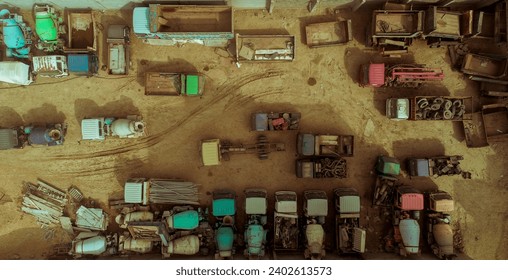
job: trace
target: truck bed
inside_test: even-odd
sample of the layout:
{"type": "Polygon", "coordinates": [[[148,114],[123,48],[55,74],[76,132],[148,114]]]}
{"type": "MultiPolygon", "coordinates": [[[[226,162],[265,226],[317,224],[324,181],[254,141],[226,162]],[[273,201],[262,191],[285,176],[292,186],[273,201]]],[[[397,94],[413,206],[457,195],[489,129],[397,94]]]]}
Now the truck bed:
{"type": "Polygon", "coordinates": [[[172,96],[176,96],[180,95],[180,74],[174,73],[147,72],[145,76],[145,95],[151,95],[172,96]]]}
{"type": "Polygon", "coordinates": [[[473,109],[473,104],[472,97],[447,97],[443,96],[439,97],[435,96],[418,96],[411,99],[411,111],[410,120],[424,120],[429,121],[433,120],[448,121],[462,121],[471,118],[471,114],[473,109]],[[445,103],[451,102],[452,106],[448,109],[452,114],[452,118],[444,119],[445,103]],[[443,101],[437,110],[432,109],[433,103],[440,103],[436,99],[442,99],[443,101]],[[426,102],[429,105],[424,106],[426,102]]]}
{"type": "Polygon", "coordinates": [[[208,6],[186,5],[171,5],[149,4],[150,14],[155,16],[150,18],[150,31],[155,32],[182,33],[189,32],[196,32],[200,33],[209,32],[233,32],[233,17],[232,8],[228,6],[208,6]]]}
{"type": "Polygon", "coordinates": [[[244,35],[236,34],[236,58],[238,62],[259,61],[293,61],[295,57],[295,37],[292,35],[244,35]]]}
{"type": "Polygon", "coordinates": [[[72,10],[67,12],[67,17],[68,35],[67,46],[63,51],[70,52],[85,52],[92,51],[96,50],[95,33],[95,29],[93,15],[91,10],[72,10]]]}
{"type": "Polygon", "coordinates": [[[315,139],[315,155],[332,156],[344,156],[349,157],[354,155],[354,135],[317,135],[315,139]]]}
{"type": "Polygon", "coordinates": [[[463,123],[467,147],[483,147],[496,142],[508,142],[508,107],[504,104],[492,104],[483,106],[482,111],[471,114],[471,120],[465,121],[463,123]]]}
{"type": "Polygon", "coordinates": [[[373,12],[373,31],[372,35],[381,37],[385,36],[404,37],[410,37],[417,36],[423,29],[423,19],[424,11],[392,11],[378,10],[373,12]]]}
{"type": "Polygon", "coordinates": [[[299,233],[298,219],[296,213],[292,214],[283,214],[285,213],[278,214],[276,211],[274,214],[274,250],[279,251],[290,251],[297,250],[299,245],[298,241],[299,233]],[[293,215],[293,217],[288,217],[293,215]]]}
{"type": "Polygon", "coordinates": [[[507,58],[495,58],[487,56],[479,55],[469,53],[465,55],[463,62],[462,69],[461,69],[463,73],[475,76],[481,76],[496,79],[506,76],[508,64],[507,58]]]}
{"type": "Polygon", "coordinates": [[[351,20],[339,20],[339,21],[310,24],[306,26],[306,42],[309,47],[318,47],[344,44],[352,40],[352,24],[351,20]]]}
{"type": "Polygon", "coordinates": [[[425,36],[440,37],[444,38],[459,39],[466,35],[472,34],[473,20],[473,11],[471,10],[464,12],[460,12],[443,10],[439,10],[436,6],[432,6],[427,11],[426,15],[425,36]]]}

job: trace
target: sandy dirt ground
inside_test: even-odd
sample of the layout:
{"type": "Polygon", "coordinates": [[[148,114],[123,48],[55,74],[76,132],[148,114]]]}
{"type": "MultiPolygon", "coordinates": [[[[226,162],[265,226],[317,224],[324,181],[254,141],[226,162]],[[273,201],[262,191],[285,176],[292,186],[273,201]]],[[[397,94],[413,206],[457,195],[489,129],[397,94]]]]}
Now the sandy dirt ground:
{"type": "MultiPolygon", "coordinates": [[[[472,173],[472,180],[464,180],[460,176],[416,179],[402,178],[403,182],[412,185],[423,191],[438,188],[453,194],[457,207],[452,217],[456,227],[460,227],[464,239],[465,253],[475,259],[508,259],[507,193],[508,187],[508,143],[482,148],[467,148],[461,123],[444,122],[389,121],[384,114],[385,98],[400,96],[431,95],[474,96],[479,101],[478,86],[451,69],[445,48],[430,49],[421,41],[414,42],[409,55],[400,59],[381,58],[364,46],[368,13],[353,15],[344,12],[338,15],[353,19],[354,40],[345,46],[310,49],[304,44],[304,24],[335,18],[324,10],[319,10],[311,15],[305,10],[275,10],[272,15],[261,11],[235,11],[235,31],[245,34],[296,34],[296,61],[288,63],[244,63],[238,69],[224,50],[190,44],[179,47],[149,46],[132,36],[130,75],[126,77],[108,76],[104,70],[92,78],[70,76],[65,79],[40,78],[29,87],[17,87],[0,83],[0,126],[4,127],[43,122],[67,122],[69,126],[65,144],[61,146],[2,151],[0,191],[7,195],[0,204],[0,259],[39,259],[47,257],[55,243],[68,242],[72,239],[60,230],[51,231],[39,229],[33,217],[21,212],[22,182],[40,178],[64,190],[73,185],[78,186],[86,196],[105,206],[110,196],[123,190],[123,183],[130,177],[165,178],[180,178],[200,184],[200,200],[203,205],[211,205],[210,191],[221,188],[235,189],[238,196],[240,221],[242,216],[243,190],[248,187],[263,187],[269,191],[269,202],[273,205],[273,193],[278,190],[293,190],[301,194],[304,189],[324,189],[331,195],[334,188],[348,186],[358,188],[362,197],[362,224],[368,228],[368,253],[381,252],[379,239],[385,234],[379,229],[386,223],[378,211],[370,207],[374,181],[373,166],[378,155],[385,154],[403,159],[409,156],[432,156],[444,154],[463,154],[462,168],[472,173]],[[202,167],[198,150],[200,139],[219,138],[241,143],[253,143],[258,133],[250,132],[250,114],[257,111],[297,111],[302,113],[301,132],[355,135],[355,156],[348,160],[349,175],[348,179],[297,179],[294,171],[296,132],[267,132],[268,140],[285,142],[287,152],[271,153],[269,160],[261,161],[254,155],[234,155],[220,166],[202,167]],[[362,88],[357,85],[359,68],[362,63],[381,61],[391,63],[412,61],[444,69],[446,79],[442,84],[413,89],[382,89],[362,88]],[[80,141],[80,123],[82,118],[98,116],[124,116],[129,114],[141,114],[147,124],[149,137],[133,140],[109,139],[102,143],[80,141]],[[204,73],[207,79],[204,98],[152,97],[144,95],[143,72],[150,71],[183,72],[195,70],[204,73]],[[307,82],[311,78],[317,81],[313,86],[307,82]]],[[[96,13],[103,28],[112,23],[131,23],[131,10],[124,13],[96,13]]],[[[106,56],[101,39],[100,53],[101,65],[105,64],[106,56]]],[[[330,229],[334,223],[330,214],[326,223],[330,229]]],[[[333,243],[329,235],[326,246],[332,249],[333,243]]],[[[99,38],[105,38],[104,28],[98,32],[99,38]]]]}

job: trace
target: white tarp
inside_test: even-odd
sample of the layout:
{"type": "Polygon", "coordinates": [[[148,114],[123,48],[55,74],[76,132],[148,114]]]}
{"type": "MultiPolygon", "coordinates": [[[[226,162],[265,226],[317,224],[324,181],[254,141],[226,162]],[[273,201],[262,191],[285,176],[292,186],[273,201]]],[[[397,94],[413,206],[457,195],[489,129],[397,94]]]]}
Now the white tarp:
{"type": "Polygon", "coordinates": [[[0,64],[0,81],[2,82],[15,84],[22,85],[29,85],[32,81],[29,69],[29,65],[23,63],[18,61],[2,61],[0,64]]]}

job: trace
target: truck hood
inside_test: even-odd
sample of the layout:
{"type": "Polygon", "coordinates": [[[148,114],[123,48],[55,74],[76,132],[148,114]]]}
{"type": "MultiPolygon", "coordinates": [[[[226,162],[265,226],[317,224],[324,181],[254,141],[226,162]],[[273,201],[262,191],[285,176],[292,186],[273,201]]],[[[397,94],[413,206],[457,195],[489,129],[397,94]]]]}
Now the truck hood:
{"type": "Polygon", "coordinates": [[[400,221],[399,228],[403,243],[407,251],[413,253],[417,253],[418,251],[420,235],[420,227],[417,221],[413,219],[405,219],[400,221]],[[413,251],[416,250],[416,252],[413,251]]]}

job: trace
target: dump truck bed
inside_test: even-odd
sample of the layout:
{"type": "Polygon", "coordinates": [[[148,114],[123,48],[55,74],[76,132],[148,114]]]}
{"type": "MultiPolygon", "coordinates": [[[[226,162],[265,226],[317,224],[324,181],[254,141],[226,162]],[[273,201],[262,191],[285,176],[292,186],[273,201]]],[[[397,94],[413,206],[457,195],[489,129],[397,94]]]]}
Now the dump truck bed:
{"type": "Polygon", "coordinates": [[[332,156],[342,156],[349,157],[354,155],[354,135],[315,135],[315,155],[332,156]]]}
{"type": "Polygon", "coordinates": [[[345,44],[353,39],[352,34],[352,24],[351,20],[338,20],[340,21],[318,23],[310,24],[306,26],[306,44],[310,47],[319,47],[345,44]]]}
{"type": "Polygon", "coordinates": [[[96,43],[95,24],[91,10],[71,10],[67,12],[67,24],[68,28],[67,33],[68,38],[66,48],[65,46],[63,51],[73,53],[80,52],[80,53],[92,51],[96,51],[96,43]]]}
{"type": "Polygon", "coordinates": [[[274,212],[274,251],[293,251],[298,249],[299,243],[299,232],[298,217],[297,213],[280,213],[274,212]]]}
{"type": "Polygon", "coordinates": [[[149,4],[150,14],[150,32],[182,33],[186,33],[229,32],[233,32],[233,14],[231,6],[209,6],[187,5],[173,5],[149,4]]]}
{"type": "Polygon", "coordinates": [[[464,58],[461,70],[463,73],[475,76],[488,77],[486,78],[498,79],[506,76],[507,69],[508,65],[508,58],[491,57],[487,56],[467,53],[464,58]]]}
{"type": "Polygon", "coordinates": [[[471,120],[463,122],[464,129],[465,133],[466,143],[468,147],[480,147],[487,146],[490,144],[498,142],[508,142],[508,108],[506,104],[492,104],[490,105],[486,105],[482,107],[482,111],[471,114],[471,120]]]}
{"type": "Polygon", "coordinates": [[[437,6],[432,6],[427,10],[426,17],[425,32],[424,36],[447,38],[454,39],[459,39],[466,35],[470,35],[472,33],[473,21],[473,11],[471,10],[463,12],[456,12],[437,9],[437,6]]]}
{"type": "Polygon", "coordinates": [[[175,96],[180,95],[181,89],[181,74],[173,73],[166,73],[150,72],[145,73],[145,95],[175,96]]]}
{"type": "Polygon", "coordinates": [[[244,35],[236,34],[236,58],[238,62],[267,61],[293,61],[295,58],[295,36],[291,35],[244,35]]]}
{"type": "Polygon", "coordinates": [[[382,10],[377,10],[373,12],[372,35],[375,37],[417,37],[423,30],[424,11],[412,11],[382,10]]]}

